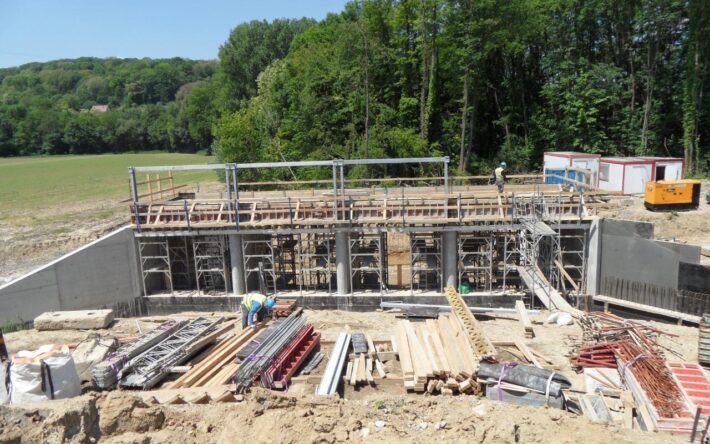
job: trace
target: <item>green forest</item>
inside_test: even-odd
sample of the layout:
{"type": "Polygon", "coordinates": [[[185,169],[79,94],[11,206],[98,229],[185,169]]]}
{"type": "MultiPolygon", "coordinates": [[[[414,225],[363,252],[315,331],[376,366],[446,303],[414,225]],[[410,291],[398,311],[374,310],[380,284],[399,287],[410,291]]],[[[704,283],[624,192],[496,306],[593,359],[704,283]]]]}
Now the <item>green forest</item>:
{"type": "Polygon", "coordinates": [[[710,156],[710,93],[705,86],[710,78],[710,4],[703,0],[366,0],[349,2],[343,11],[318,22],[309,19],[257,21],[236,25],[221,47],[217,61],[88,59],[64,60],[0,70],[0,155],[115,152],[149,150],[194,151],[208,148],[222,160],[234,162],[448,155],[458,172],[481,172],[502,159],[517,172],[540,167],[543,151],[570,150],[621,156],[648,155],[685,157],[688,173],[706,173],[710,156]],[[94,105],[110,105],[107,112],[91,111],[94,105]]]}

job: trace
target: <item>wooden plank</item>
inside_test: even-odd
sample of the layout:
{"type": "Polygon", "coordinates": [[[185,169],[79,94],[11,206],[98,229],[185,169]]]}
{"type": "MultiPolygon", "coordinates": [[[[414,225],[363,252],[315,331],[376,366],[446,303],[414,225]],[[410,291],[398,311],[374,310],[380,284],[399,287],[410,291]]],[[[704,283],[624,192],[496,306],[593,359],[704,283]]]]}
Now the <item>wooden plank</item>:
{"type": "Polygon", "coordinates": [[[555,263],[558,268],[564,276],[576,291],[579,291],[579,287],[565,269],[561,262],[555,259],[555,263]]]}
{"type": "MultiPolygon", "coordinates": [[[[458,351],[456,339],[449,320],[446,316],[441,315],[437,321],[438,329],[449,366],[452,375],[459,374],[464,369],[465,365],[463,361],[462,353],[458,351]]],[[[464,350],[468,350],[468,347],[464,350]]]]}
{"type": "Polygon", "coordinates": [[[522,300],[518,300],[515,305],[520,321],[523,326],[526,336],[533,337],[535,336],[532,324],[530,320],[528,315],[527,310],[522,300]]]}
{"type": "Polygon", "coordinates": [[[425,333],[425,324],[417,323],[413,324],[414,330],[417,337],[419,343],[422,347],[422,350],[434,376],[438,376],[440,373],[439,367],[436,363],[433,351],[431,348],[429,343],[426,338],[425,333]]]}
{"type": "Polygon", "coordinates": [[[398,354],[404,377],[413,377],[414,373],[412,360],[403,326],[401,323],[397,323],[396,330],[396,342],[398,349],[398,354]]]}
{"type": "Polygon", "coordinates": [[[368,346],[368,354],[369,356],[373,356],[375,355],[377,351],[371,336],[368,334],[366,334],[366,339],[368,346]]]}
{"type": "Polygon", "coordinates": [[[446,352],[442,343],[439,329],[439,325],[437,321],[432,319],[427,319],[426,322],[430,335],[430,340],[439,360],[442,372],[447,375],[451,374],[452,370],[446,352]]]}
{"type": "Polygon", "coordinates": [[[424,380],[428,377],[433,377],[433,371],[422,347],[417,337],[411,322],[407,321],[403,321],[407,338],[412,356],[412,360],[416,378],[420,380],[424,380]]]}
{"type": "Polygon", "coordinates": [[[358,378],[359,368],[358,370],[359,363],[359,359],[356,359],[352,361],[353,365],[352,366],[352,373],[349,382],[350,385],[354,386],[357,384],[358,378]]]}
{"type": "Polygon", "coordinates": [[[375,362],[376,371],[378,372],[378,376],[383,379],[387,377],[387,375],[385,369],[380,360],[376,359],[375,362]]]}
{"type": "Polygon", "coordinates": [[[537,359],[536,357],[529,347],[519,338],[515,338],[515,343],[517,348],[522,352],[526,359],[530,362],[535,366],[539,368],[544,368],[537,359]]]}

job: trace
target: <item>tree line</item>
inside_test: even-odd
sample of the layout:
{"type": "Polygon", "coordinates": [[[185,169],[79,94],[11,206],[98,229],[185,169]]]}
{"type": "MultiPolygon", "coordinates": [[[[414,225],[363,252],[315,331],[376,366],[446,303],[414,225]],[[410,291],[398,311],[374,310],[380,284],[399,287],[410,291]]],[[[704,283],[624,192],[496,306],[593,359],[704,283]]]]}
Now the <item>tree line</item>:
{"type": "MultiPolygon", "coordinates": [[[[220,159],[231,162],[449,155],[456,170],[479,173],[502,159],[518,171],[539,167],[544,150],[572,150],[609,155],[685,156],[688,172],[707,171],[710,154],[710,95],[704,89],[710,74],[710,4],[705,0],[366,0],[348,2],[343,11],[316,22],[311,19],[255,21],[236,26],[222,46],[217,62],[136,61],[132,63],[175,65],[183,84],[153,66],[138,70],[146,80],[138,88],[126,73],[117,81],[99,82],[91,69],[80,80],[64,79],[59,65],[42,76],[27,64],[12,75],[0,70],[0,153],[7,154],[7,123],[18,125],[8,108],[25,99],[16,85],[53,94],[53,88],[65,88],[70,99],[53,100],[41,109],[62,107],[67,122],[44,126],[62,128],[61,149],[79,153],[97,146],[100,137],[81,120],[106,120],[104,149],[121,150],[120,134],[130,134],[131,143],[140,148],[196,149],[210,146],[220,159]],[[105,91],[101,99],[116,104],[116,119],[79,112],[98,99],[94,92],[105,91]],[[125,132],[124,118],[148,127],[125,132]],[[12,78],[27,70],[25,83],[12,78]]],[[[56,151],[53,140],[27,143],[20,124],[9,140],[17,140],[9,154],[56,151]]],[[[32,129],[45,122],[41,117],[24,127],[32,129]]],[[[312,171],[303,173],[317,178],[328,172],[312,171]]],[[[289,171],[272,173],[289,177],[289,171]]]]}

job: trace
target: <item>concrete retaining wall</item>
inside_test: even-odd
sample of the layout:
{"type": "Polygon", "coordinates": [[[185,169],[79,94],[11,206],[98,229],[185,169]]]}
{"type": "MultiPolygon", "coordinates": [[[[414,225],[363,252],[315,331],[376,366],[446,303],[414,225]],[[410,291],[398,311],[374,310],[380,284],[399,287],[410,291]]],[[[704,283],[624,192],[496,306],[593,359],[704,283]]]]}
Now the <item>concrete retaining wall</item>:
{"type": "Polygon", "coordinates": [[[50,263],[28,274],[0,287],[0,325],[8,321],[31,321],[38,315],[46,311],[104,308],[110,308],[117,302],[129,301],[142,294],[140,274],[138,267],[134,236],[130,227],[124,227],[109,234],[50,263]]]}
{"type": "Polygon", "coordinates": [[[697,263],[700,255],[700,247],[683,244],[653,240],[653,225],[649,223],[609,219],[602,219],[601,224],[601,250],[599,254],[599,274],[598,283],[600,287],[607,277],[664,288],[678,289],[679,267],[681,262],[697,263]]]}

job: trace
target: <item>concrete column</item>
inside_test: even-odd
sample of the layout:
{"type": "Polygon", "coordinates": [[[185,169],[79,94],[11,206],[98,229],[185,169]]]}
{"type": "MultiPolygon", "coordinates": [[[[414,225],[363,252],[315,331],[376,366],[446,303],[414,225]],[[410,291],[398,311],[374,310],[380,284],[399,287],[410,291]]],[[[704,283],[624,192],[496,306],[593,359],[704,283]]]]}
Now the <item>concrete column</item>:
{"type": "Polygon", "coordinates": [[[350,294],[350,282],[351,278],[350,259],[349,232],[345,231],[338,231],[336,234],[336,264],[337,294],[340,295],[346,295],[350,294]]]}
{"type": "Polygon", "coordinates": [[[244,271],[244,264],[242,244],[242,235],[236,234],[232,234],[228,236],[229,242],[231,269],[232,293],[236,296],[238,296],[246,294],[246,285],[244,271]]]}
{"type": "Polygon", "coordinates": [[[458,256],[457,233],[452,231],[451,232],[442,232],[442,251],[443,273],[444,287],[452,286],[455,288],[457,287],[458,273],[458,256]]]}

